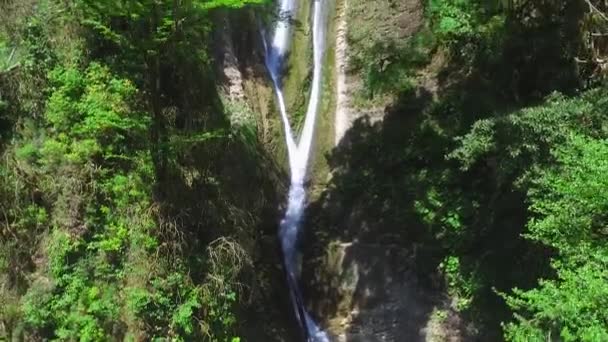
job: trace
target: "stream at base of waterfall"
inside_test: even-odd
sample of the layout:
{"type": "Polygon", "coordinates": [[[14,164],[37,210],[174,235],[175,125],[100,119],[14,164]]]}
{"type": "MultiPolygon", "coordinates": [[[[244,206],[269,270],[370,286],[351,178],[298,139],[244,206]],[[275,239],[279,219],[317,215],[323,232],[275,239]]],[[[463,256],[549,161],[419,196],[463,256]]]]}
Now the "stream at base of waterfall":
{"type": "Polygon", "coordinates": [[[279,0],[278,17],[269,44],[267,35],[262,31],[266,52],[266,65],[274,85],[282,121],[284,126],[285,138],[288,151],[291,179],[286,213],[280,223],[279,235],[284,257],[284,264],[291,298],[299,325],[306,334],[308,342],[329,342],[328,336],[319,327],[307,311],[304,304],[298,280],[297,245],[298,234],[300,230],[306,203],[306,195],[305,182],[321,93],[323,59],[325,44],[326,22],[326,8],[323,0],[314,0],[313,7],[312,29],[313,39],[313,75],[310,98],[301,135],[297,145],[286,110],[281,81],[284,64],[291,40],[293,15],[296,7],[296,0],[279,0]]]}

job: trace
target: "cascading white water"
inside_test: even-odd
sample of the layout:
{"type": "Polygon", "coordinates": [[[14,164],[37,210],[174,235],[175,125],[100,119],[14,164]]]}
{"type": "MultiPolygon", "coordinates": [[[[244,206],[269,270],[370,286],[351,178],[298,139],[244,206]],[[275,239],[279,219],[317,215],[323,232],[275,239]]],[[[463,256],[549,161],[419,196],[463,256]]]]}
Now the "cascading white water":
{"type": "Polygon", "coordinates": [[[297,265],[297,252],[296,245],[306,201],[306,193],[304,185],[321,93],[322,69],[326,27],[323,0],[314,0],[313,17],[313,45],[314,65],[310,99],[301,136],[297,146],[294,138],[287,114],[281,84],[281,79],[283,64],[291,39],[291,25],[292,17],[295,7],[295,0],[280,0],[279,8],[280,14],[275,26],[271,45],[266,44],[266,37],[263,33],[266,49],[266,64],[274,85],[284,127],[286,144],[287,144],[291,174],[291,181],[288,198],[288,206],[284,217],[281,221],[279,234],[284,256],[284,261],[290,293],[296,315],[300,325],[305,331],[309,342],[329,342],[328,337],[316,324],[304,306],[301,292],[298,284],[297,265]]]}
{"type": "Polygon", "coordinates": [[[291,28],[292,17],[295,6],[295,0],[280,0],[278,18],[275,24],[271,45],[267,45],[267,35],[262,27],[262,36],[265,49],[265,62],[273,83],[283,124],[288,152],[290,168],[293,168],[294,158],[297,149],[286,111],[286,107],[282,90],[281,77],[282,73],[283,61],[290,44],[291,28]]]}

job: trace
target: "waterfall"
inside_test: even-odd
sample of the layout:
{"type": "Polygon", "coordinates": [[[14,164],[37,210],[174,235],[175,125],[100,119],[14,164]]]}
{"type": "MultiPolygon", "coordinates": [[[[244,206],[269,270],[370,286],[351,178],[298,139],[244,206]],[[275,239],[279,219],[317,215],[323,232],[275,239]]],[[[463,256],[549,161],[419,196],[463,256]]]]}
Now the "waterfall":
{"type": "Polygon", "coordinates": [[[303,128],[298,144],[296,144],[287,113],[282,89],[281,78],[286,55],[290,44],[292,31],[291,24],[295,8],[295,0],[280,0],[279,7],[279,18],[276,22],[270,46],[263,31],[266,54],[266,65],[273,82],[283,123],[291,173],[291,182],[288,197],[288,204],[286,212],[280,223],[279,235],[284,257],[284,262],[291,299],[300,326],[305,332],[309,342],[329,342],[328,337],[317,325],[304,306],[298,280],[296,243],[300,229],[306,201],[305,179],[310,154],[321,93],[322,73],[326,26],[323,0],[314,0],[313,13],[313,77],[310,97],[303,128]]]}

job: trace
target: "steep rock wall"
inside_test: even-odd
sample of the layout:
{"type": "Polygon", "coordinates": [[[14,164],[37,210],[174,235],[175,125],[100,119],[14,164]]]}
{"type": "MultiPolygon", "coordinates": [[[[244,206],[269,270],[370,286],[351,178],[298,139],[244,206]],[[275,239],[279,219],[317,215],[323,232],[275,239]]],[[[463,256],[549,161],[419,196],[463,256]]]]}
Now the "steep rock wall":
{"type": "MultiPolygon", "coordinates": [[[[417,231],[416,222],[403,222],[401,212],[409,209],[400,203],[398,191],[408,191],[390,183],[391,173],[398,172],[379,160],[383,144],[398,135],[397,127],[406,127],[407,118],[384,120],[394,99],[389,96],[378,96],[372,101],[360,100],[363,87],[362,72],[348,64],[353,60],[368,58],[370,50],[403,44],[423,26],[423,8],[420,0],[393,1],[383,0],[372,3],[359,0],[342,0],[337,7],[335,43],[337,48],[335,55],[336,99],[335,141],[337,145],[326,157],[330,172],[329,180],[316,200],[311,204],[307,215],[303,278],[306,282],[310,307],[337,341],[461,341],[465,337],[463,323],[451,307],[450,298],[442,293],[434,270],[426,269],[423,261],[430,252],[419,249],[422,234],[417,231]]],[[[420,80],[427,86],[433,81],[420,80]]]]}
{"type": "MultiPolygon", "coordinates": [[[[250,138],[255,140],[253,152],[263,156],[260,160],[262,168],[272,175],[279,202],[286,191],[287,176],[283,159],[282,133],[278,114],[275,111],[273,94],[263,61],[263,46],[259,29],[258,17],[262,14],[260,8],[235,11],[218,12],[215,18],[214,46],[213,48],[220,95],[224,109],[229,117],[233,127],[243,127],[245,131],[254,134],[250,138]]],[[[280,213],[280,207],[277,202],[260,199],[266,202],[262,222],[256,237],[246,238],[250,243],[249,249],[253,254],[255,277],[246,286],[251,287],[252,296],[248,303],[243,303],[239,319],[243,341],[296,341],[298,332],[290,313],[292,312],[281,265],[281,258],[276,237],[277,225],[280,213]]],[[[245,173],[253,171],[240,169],[234,177],[246,178],[245,173]]],[[[238,169],[238,161],[233,167],[238,169]]]]}

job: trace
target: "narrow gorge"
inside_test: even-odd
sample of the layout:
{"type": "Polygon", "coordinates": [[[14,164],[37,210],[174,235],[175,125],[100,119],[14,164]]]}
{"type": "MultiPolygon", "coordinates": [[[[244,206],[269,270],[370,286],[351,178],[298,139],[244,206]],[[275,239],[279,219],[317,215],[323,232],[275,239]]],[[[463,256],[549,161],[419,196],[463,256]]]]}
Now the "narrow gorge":
{"type": "Polygon", "coordinates": [[[500,341],[517,342],[608,342],[608,219],[608,124],[608,2],[604,0],[524,1],[501,0],[103,0],[1,0],[0,5],[0,341],[20,342],[55,341],[353,342],[437,342],[500,341]]]}
{"type": "Polygon", "coordinates": [[[307,176],[308,162],[314,137],[314,131],[321,92],[322,72],[326,25],[326,7],[323,0],[314,0],[312,24],[313,56],[313,73],[311,91],[303,129],[297,144],[294,137],[286,110],[282,89],[282,72],[289,49],[292,18],[294,14],[295,0],[282,0],[279,7],[279,19],[276,23],[271,38],[271,44],[267,43],[268,38],[264,36],[266,51],[266,64],[274,85],[284,126],[285,141],[287,146],[291,179],[289,190],[287,209],[280,225],[279,235],[281,243],[289,291],[299,325],[303,330],[307,340],[313,342],[329,342],[327,336],[321,331],[308,312],[301,293],[297,259],[299,252],[297,247],[306,201],[305,181],[307,176]]]}

